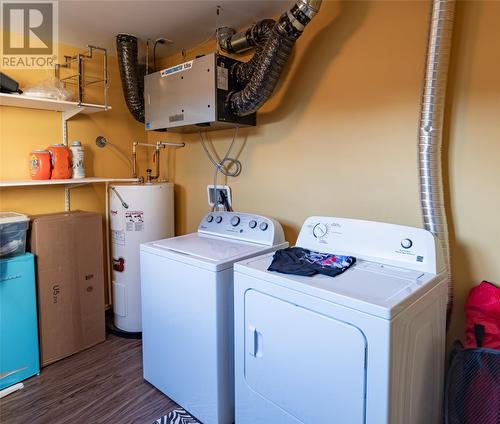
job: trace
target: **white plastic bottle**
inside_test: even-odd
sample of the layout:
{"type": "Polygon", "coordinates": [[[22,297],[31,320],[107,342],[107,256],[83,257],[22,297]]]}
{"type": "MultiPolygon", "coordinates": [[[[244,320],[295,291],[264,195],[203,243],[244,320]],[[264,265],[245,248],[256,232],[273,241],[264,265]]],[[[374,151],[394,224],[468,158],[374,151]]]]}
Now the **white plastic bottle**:
{"type": "Polygon", "coordinates": [[[70,149],[72,153],[72,178],[77,179],[81,178],[85,178],[84,154],[84,148],[80,141],[73,141],[71,145],[70,149]]]}

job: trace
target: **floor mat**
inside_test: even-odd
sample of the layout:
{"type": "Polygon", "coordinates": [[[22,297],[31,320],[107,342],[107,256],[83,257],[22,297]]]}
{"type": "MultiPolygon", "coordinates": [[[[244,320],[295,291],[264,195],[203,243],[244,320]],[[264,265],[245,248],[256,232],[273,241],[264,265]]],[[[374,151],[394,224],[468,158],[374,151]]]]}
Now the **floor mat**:
{"type": "Polygon", "coordinates": [[[151,424],[202,424],[193,417],[186,411],[182,408],[179,407],[171,411],[166,415],[156,420],[151,424]]]}

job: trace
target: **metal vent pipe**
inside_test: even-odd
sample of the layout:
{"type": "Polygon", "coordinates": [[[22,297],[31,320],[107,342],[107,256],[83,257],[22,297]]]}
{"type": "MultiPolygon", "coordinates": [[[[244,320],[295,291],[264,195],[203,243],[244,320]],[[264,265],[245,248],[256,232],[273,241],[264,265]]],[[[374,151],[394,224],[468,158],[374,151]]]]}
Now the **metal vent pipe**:
{"type": "Polygon", "coordinates": [[[449,237],[443,186],[442,165],[442,138],[447,82],[454,18],[455,0],[433,0],[429,32],[424,80],[419,123],[418,146],[420,197],[424,228],[432,232],[441,242],[448,275],[448,290],[447,325],[449,325],[453,304],[453,289],[450,259],[449,237]]]}

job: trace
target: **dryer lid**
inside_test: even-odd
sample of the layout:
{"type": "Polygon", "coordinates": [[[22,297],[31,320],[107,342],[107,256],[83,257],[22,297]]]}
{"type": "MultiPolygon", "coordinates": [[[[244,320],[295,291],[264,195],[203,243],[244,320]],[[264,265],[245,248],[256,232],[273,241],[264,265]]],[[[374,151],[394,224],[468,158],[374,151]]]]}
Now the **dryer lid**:
{"type": "Polygon", "coordinates": [[[243,261],[235,265],[235,272],[246,274],[259,279],[295,290],[357,310],[386,319],[391,319],[408,306],[417,298],[434,287],[443,280],[442,276],[437,277],[433,274],[361,260],[341,275],[333,278],[325,275],[318,275],[311,277],[283,274],[267,270],[272,260],[272,255],[265,255],[243,261]]]}

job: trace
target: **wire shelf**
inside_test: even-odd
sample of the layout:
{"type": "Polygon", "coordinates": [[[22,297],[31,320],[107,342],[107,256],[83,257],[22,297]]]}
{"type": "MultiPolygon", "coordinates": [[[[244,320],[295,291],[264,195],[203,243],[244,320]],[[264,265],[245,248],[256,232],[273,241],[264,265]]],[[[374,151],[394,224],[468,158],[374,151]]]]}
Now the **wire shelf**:
{"type": "Polygon", "coordinates": [[[108,76],[107,49],[95,46],[88,45],[88,51],[84,53],[79,53],[73,56],[64,56],[64,62],[60,64],[55,64],[55,77],[65,86],[69,85],[76,88],[78,103],[85,103],[86,88],[95,85],[102,84],[103,88],[103,103],[106,108],[108,104],[108,76]],[[96,51],[102,54],[102,63],[100,72],[102,77],[87,75],[88,69],[86,69],[86,64],[98,64],[96,51]],[[62,75],[63,71],[74,72],[66,77],[62,75]]]}

